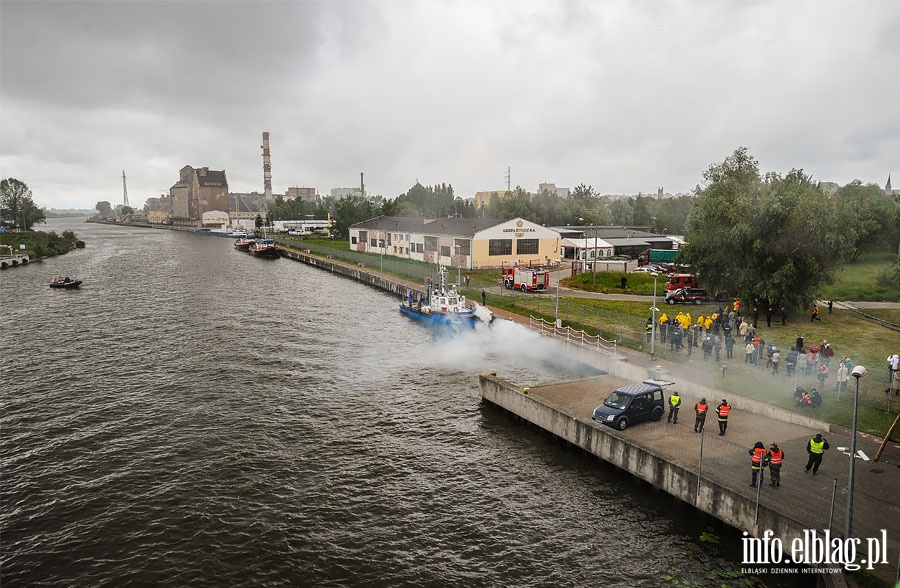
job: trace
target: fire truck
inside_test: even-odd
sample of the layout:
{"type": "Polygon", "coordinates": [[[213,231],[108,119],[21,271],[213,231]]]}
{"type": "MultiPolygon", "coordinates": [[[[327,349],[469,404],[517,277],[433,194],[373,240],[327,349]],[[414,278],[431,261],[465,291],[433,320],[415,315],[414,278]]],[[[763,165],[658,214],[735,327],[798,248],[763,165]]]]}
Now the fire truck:
{"type": "Polygon", "coordinates": [[[524,268],[516,266],[503,267],[502,281],[505,287],[509,289],[514,289],[528,292],[542,290],[549,287],[549,271],[538,268],[524,268]]]}

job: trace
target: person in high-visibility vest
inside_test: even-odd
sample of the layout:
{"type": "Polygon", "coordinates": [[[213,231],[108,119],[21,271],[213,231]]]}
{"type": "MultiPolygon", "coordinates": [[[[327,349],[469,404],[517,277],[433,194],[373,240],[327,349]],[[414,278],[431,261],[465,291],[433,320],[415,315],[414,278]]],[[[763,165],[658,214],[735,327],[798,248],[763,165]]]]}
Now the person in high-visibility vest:
{"type": "Polygon", "coordinates": [[[678,391],[674,391],[670,394],[669,401],[669,413],[668,417],[667,422],[672,422],[674,419],[674,423],[677,424],[678,414],[681,404],[681,400],[678,391]]]}
{"type": "Polygon", "coordinates": [[[768,461],[771,479],[769,485],[773,487],[780,487],[781,478],[780,473],[783,461],[784,455],[783,451],[779,448],[777,444],[772,443],[768,452],[768,461]]]}
{"type": "Polygon", "coordinates": [[[820,433],[808,441],[807,450],[809,457],[805,470],[805,473],[809,474],[812,467],[812,475],[816,476],[822,460],[824,452],[830,448],[828,441],[820,433]]]}
{"type": "Polygon", "coordinates": [[[695,406],[695,411],[696,415],[694,427],[694,431],[702,433],[705,423],[706,416],[708,411],[708,405],[704,396],[695,406]]]}
{"type": "Polygon", "coordinates": [[[719,429],[720,430],[719,435],[723,437],[726,433],[728,417],[731,409],[731,405],[729,405],[726,399],[722,399],[722,402],[718,405],[717,410],[719,429]]]}
{"type": "Polygon", "coordinates": [[[751,464],[752,480],[749,486],[753,487],[757,487],[757,479],[759,475],[759,483],[762,484],[762,469],[766,466],[767,460],[767,452],[764,445],[761,441],[757,441],[754,446],[748,452],[751,456],[751,464]]]}

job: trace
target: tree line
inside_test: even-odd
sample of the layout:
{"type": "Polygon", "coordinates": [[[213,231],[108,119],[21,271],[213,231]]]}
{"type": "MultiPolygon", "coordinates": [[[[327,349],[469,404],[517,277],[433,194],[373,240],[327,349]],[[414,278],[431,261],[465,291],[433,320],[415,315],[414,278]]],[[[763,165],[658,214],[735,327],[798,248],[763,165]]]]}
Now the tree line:
{"type": "MultiPolygon", "coordinates": [[[[792,310],[808,307],[823,284],[829,282],[839,264],[856,261],[862,253],[895,249],[900,253],[900,200],[876,185],[856,180],[842,187],[818,182],[798,168],[785,173],[763,172],[747,148],[739,147],[721,163],[711,164],[691,194],[667,199],[642,195],[619,198],[599,195],[590,185],[579,184],[566,199],[554,193],[529,194],[521,187],[492,194],[489,200],[477,208],[474,201],[457,198],[451,184],[424,186],[417,181],[408,191],[391,200],[378,196],[351,195],[336,199],[328,196],[316,204],[277,197],[264,221],[332,217],[332,232],[345,239],[352,225],[379,216],[522,218],[544,226],[588,225],[644,226],[656,233],[684,235],[687,242],[676,260],[700,274],[707,289],[735,294],[754,303],[792,310]]],[[[44,210],[35,205],[29,188],[22,182],[11,177],[0,184],[0,223],[29,227],[45,221],[44,210]]],[[[886,278],[900,287],[900,254],[896,265],[886,278]]]]}

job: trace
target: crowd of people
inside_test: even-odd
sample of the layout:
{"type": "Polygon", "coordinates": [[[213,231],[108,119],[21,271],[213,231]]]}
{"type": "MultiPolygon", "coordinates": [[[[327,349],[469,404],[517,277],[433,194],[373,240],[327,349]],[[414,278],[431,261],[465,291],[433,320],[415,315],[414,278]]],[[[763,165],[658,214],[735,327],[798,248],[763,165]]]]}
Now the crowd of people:
{"type": "MultiPolygon", "coordinates": [[[[739,301],[735,301],[727,310],[720,306],[711,314],[694,319],[690,312],[682,311],[671,317],[664,313],[659,316],[655,331],[658,342],[673,352],[687,351],[689,357],[696,352],[701,352],[703,361],[719,361],[733,359],[734,348],[738,344],[744,351],[744,363],[770,370],[773,377],[782,374],[794,378],[815,376],[819,387],[806,388],[797,384],[794,388],[795,407],[802,409],[818,409],[823,401],[822,391],[833,386],[838,395],[846,390],[854,365],[849,355],[835,360],[835,350],[826,338],[819,344],[807,344],[801,334],[786,353],[774,343],[765,341],[758,330],[759,310],[755,307],[748,317],[741,316],[739,301]]],[[[781,470],[785,457],[783,450],[774,442],[767,447],[759,440],[748,452],[751,458],[751,487],[762,486],[764,469],[769,471],[769,486],[777,488],[781,486],[781,470]]],[[[807,440],[806,449],[808,457],[805,469],[806,474],[817,475],[829,443],[821,433],[807,440]]],[[[900,356],[894,354],[887,357],[891,383],[888,392],[900,391],[900,356]]],[[[702,434],[709,408],[705,397],[693,406],[695,414],[694,431],[702,434]]],[[[719,427],[719,435],[725,435],[731,407],[724,398],[715,411],[719,427]]],[[[677,422],[682,399],[677,392],[669,396],[669,422],[677,422]]],[[[786,325],[786,312],[769,308],[765,314],[766,326],[770,327],[773,317],[780,316],[782,325],[786,325]]],[[[653,336],[652,318],[647,321],[647,341],[653,336]]],[[[811,321],[820,321],[818,307],[814,307],[811,321]]]]}
{"type": "MultiPolygon", "coordinates": [[[[797,337],[795,344],[786,350],[764,339],[758,328],[759,310],[755,307],[748,317],[741,316],[740,301],[735,301],[726,309],[720,306],[711,314],[694,318],[689,311],[680,311],[674,317],[663,313],[658,317],[655,333],[658,343],[669,351],[679,353],[685,350],[690,358],[697,352],[705,362],[720,362],[733,359],[735,346],[744,351],[744,363],[769,370],[773,376],[783,375],[794,378],[814,376],[818,379],[818,389],[823,391],[833,383],[834,390],[839,393],[846,390],[853,364],[849,356],[842,357],[839,362],[832,361],[836,353],[827,339],[818,344],[805,344],[803,336],[797,337]]],[[[773,317],[780,317],[782,326],[786,324],[786,312],[769,308],[765,314],[766,325],[771,326],[773,317]]],[[[647,320],[646,335],[649,344],[654,331],[652,317],[647,320]]],[[[818,407],[815,402],[806,402],[805,406],[818,407]]]]}

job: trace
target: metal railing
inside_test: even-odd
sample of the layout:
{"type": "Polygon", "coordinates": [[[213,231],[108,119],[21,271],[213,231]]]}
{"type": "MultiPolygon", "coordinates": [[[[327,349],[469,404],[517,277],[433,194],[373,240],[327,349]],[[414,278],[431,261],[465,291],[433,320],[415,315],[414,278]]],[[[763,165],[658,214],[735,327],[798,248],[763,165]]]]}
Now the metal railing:
{"type": "Polygon", "coordinates": [[[591,335],[583,330],[575,330],[569,326],[561,327],[544,319],[539,317],[529,316],[529,326],[543,333],[550,334],[555,337],[578,343],[584,346],[598,350],[612,355],[616,355],[617,343],[615,340],[610,341],[598,336],[591,335]]]}

